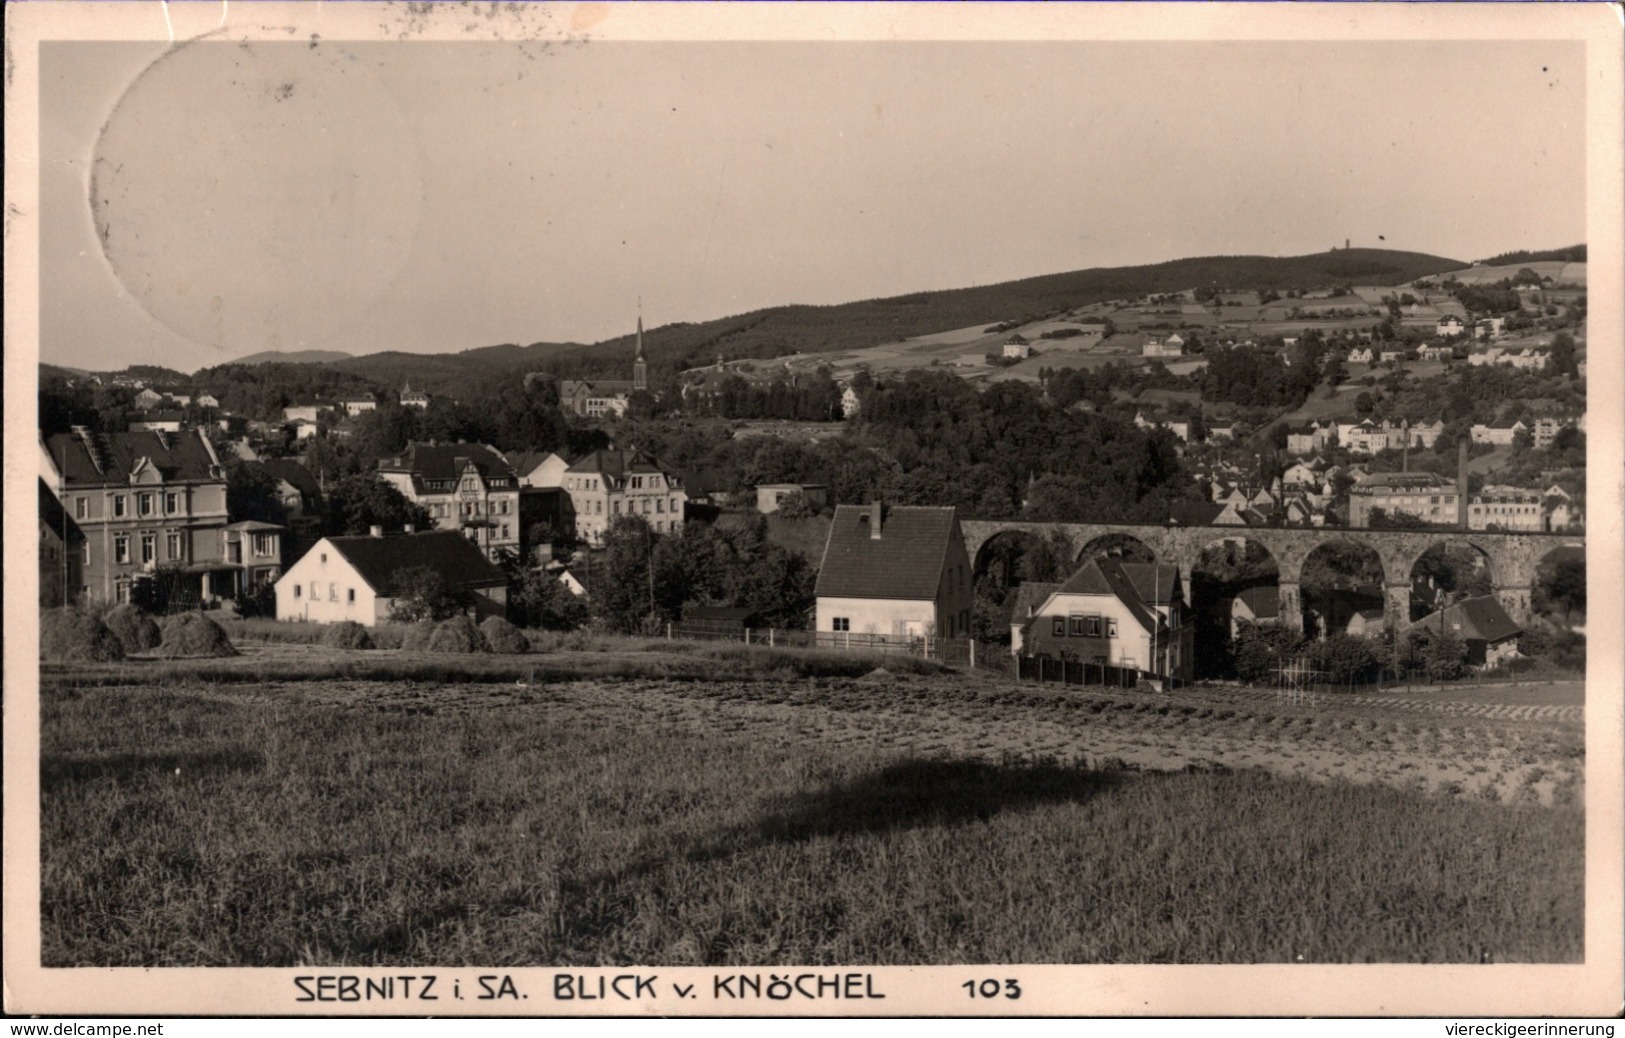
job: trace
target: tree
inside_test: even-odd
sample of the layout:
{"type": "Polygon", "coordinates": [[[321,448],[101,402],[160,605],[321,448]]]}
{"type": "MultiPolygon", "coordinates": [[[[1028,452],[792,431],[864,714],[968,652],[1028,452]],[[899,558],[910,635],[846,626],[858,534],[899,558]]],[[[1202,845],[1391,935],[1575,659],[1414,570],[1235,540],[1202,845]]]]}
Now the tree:
{"type": "Polygon", "coordinates": [[[1356,414],[1362,418],[1369,417],[1375,411],[1375,399],[1370,392],[1363,391],[1355,397],[1354,406],[1356,414]]]}
{"type": "Polygon", "coordinates": [[[398,568],[391,576],[390,585],[394,593],[395,603],[390,614],[391,621],[414,622],[425,619],[440,620],[448,618],[459,611],[459,603],[446,587],[438,572],[425,564],[398,568]]]}
{"type": "Polygon", "coordinates": [[[612,630],[624,633],[634,633],[652,629],[658,621],[653,576],[653,560],[655,536],[648,523],[639,516],[623,515],[613,519],[604,537],[605,550],[602,568],[594,581],[590,604],[594,615],[612,630]]]}
{"type": "Polygon", "coordinates": [[[422,530],[433,529],[433,520],[425,508],[409,501],[393,486],[374,474],[359,474],[343,478],[329,487],[326,494],[326,511],[324,527],[328,535],[356,535],[368,533],[372,526],[381,526],[387,531],[398,531],[411,524],[422,530]]]}
{"type": "Polygon", "coordinates": [[[1578,378],[1578,365],[1575,340],[1566,332],[1559,332],[1553,337],[1550,359],[1551,370],[1555,374],[1574,378],[1578,378]]]}
{"type": "Polygon", "coordinates": [[[785,519],[798,519],[810,517],[816,513],[805,494],[799,491],[795,491],[780,498],[777,510],[777,514],[785,519]]]}
{"type": "Polygon", "coordinates": [[[590,609],[586,601],[569,590],[557,576],[544,570],[525,570],[512,587],[509,608],[512,618],[522,626],[560,631],[575,630],[590,621],[590,609]]]}
{"type": "Polygon", "coordinates": [[[1453,631],[1434,628],[1423,628],[1421,636],[1424,640],[1421,647],[1420,655],[1429,677],[1435,680],[1452,680],[1460,677],[1465,669],[1466,645],[1463,639],[1453,631]]]}
{"type": "Polygon", "coordinates": [[[249,520],[286,525],[287,517],[278,489],[279,481],[262,466],[243,463],[233,454],[227,459],[227,513],[232,522],[249,520]]]}
{"type": "Polygon", "coordinates": [[[1239,626],[1233,645],[1234,664],[1238,678],[1245,682],[1256,684],[1271,682],[1278,675],[1278,669],[1296,647],[1299,639],[1293,632],[1280,625],[1264,625],[1242,622],[1239,626]]]}
{"type": "Polygon", "coordinates": [[[1584,557],[1566,557],[1542,569],[1540,587],[1540,592],[1547,601],[1562,608],[1565,623],[1567,623],[1573,610],[1584,610],[1586,606],[1586,565],[1584,557]]]}

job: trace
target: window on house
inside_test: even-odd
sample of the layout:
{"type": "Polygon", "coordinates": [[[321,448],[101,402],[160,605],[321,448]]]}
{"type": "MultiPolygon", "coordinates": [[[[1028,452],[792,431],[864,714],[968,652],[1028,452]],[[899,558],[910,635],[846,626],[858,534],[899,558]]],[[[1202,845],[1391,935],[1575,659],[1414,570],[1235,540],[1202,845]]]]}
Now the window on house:
{"type": "Polygon", "coordinates": [[[137,496],[138,514],[144,516],[152,515],[153,510],[153,495],[144,493],[137,496]]]}
{"type": "Polygon", "coordinates": [[[275,553],[275,542],[273,534],[266,532],[254,534],[254,550],[256,555],[263,556],[269,556],[275,553]]]}
{"type": "Polygon", "coordinates": [[[1065,617],[1060,616],[1052,617],[1052,637],[1063,638],[1067,636],[1067,621],[1065,617]]]}
{"type": "Polygon", "coordinates": [[[651,513],[651,504],[650,499],[644,498],[642,501],[642,513],[646,515],[651,513]]]}
{"type": "Polygon", "coordinates": [[[177,533],[170,533],[166,535],[167,557],[172,560],[176,560],[182,558],[182,551],[183,547],[181,534],[177,533]]]}
{"type": "Polygon", "coordinates": [[[1105,621],[1105,627],[1106,637],[1110,638],[1114,638],[1118,637],[1118,623],[1116,618],[1107,617],[1105,621]]]}
{"type": "Polygon", "coordinates": [[[76,518],[81,519],[87,518],[88,514],[88,499],[84,497],[79,497],[75,499],[75,514],[76,518]]]}
{"type": "Polygon", "coordinates": [[[637,476],[631,477],[631,484],[634,489],[642,489],[642,478],[637,476]]]}
{"type": "Polygon", "coordinates": [[[122,517],[127,513],[126,499],[124,495],[114,495],[114,513],[115,517],[122,517]]]}
{"type": "Polygon", "coordinates": [[[302,597],[302,585],[295,584],[293,587],[293,596],[296,600],[302,597]]]}
{"type": "Polygon", "coordinates": [[[660,498],[655,498],[655,510],[657,514],[664,514],[664,499],[660,498]]]}
{"type": "Polygon", "coordinates": [[[503,540],[510,539],[510,526],[506,523],[502,523],[500,529],[500,535],[503,540]]]}
{"type": "Polygon", "coordinates": [[[180,511],[180,499],[178,493],[165,493],[165,509],[167,514],[173,514],[180,511]]]}
{"type": "Polygon", "coordinates": [[[130,543],[128,535],[115,535],[114,542],[114,555],[116,563],[130,563],[130,543]]]}
{"type": "Polygon", "coordinates": [[[1097,638],[1101,636],[1101,617],[1097,616],[1089,616],[1085,618],[1085,628],[1087,636],[1097,638]]]}
{"type": "Polygon", "coordinates": [[[619,515],[621,508],[620,509],[621,502],[618,500],[612,502],[612,514],[619,515]]]}
{"type": "Polygon", "coordinates": [[[1068,631],[1070,636],[1077,637],[1085,636],[1085,617],[1081,615],[1071,615],[1069,619],[1068,631]]]}
{"type": "Polygon", "coordinates": [[[130,586],[128,581],[121,580],[115,583],[115,601],[120,604],[127,603],[130,599],[130,586]]]}
{"type": "Polygon", "coordinates": [[[329,601],[337,601],[338,599],[336,584],[329,583],[328,590],[328,597],[329,601]]]}
{"type": "Polygon", "coordinates": [[[846,632],[850,631],[850,617],[834,617],[832,620],[832,630],[838,632],[846,632]]]}
{"type": "Polygon", "coordinates": [[[356,602],[356,594],[355,589],[349,588],[347,591],[347,602],[352,603],[356,602]]]}
{"type": "Polygon", "coordinates": [[[310,586],[310,597],[314,599],[319,598],[319,586],[318,582],[313,581],[310,586]]]}

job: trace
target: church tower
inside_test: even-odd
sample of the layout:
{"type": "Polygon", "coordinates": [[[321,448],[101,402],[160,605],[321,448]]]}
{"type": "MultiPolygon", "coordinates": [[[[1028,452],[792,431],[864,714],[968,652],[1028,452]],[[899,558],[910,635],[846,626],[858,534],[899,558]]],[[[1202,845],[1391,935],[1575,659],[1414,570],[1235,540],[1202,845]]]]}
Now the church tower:
{"type": "Polygon", "coordinates": [[[633,369],[633,392],[648,391],[647,365],[643,351],[643,333],[641,313],[637,322],[636,351],[633,369]]]}

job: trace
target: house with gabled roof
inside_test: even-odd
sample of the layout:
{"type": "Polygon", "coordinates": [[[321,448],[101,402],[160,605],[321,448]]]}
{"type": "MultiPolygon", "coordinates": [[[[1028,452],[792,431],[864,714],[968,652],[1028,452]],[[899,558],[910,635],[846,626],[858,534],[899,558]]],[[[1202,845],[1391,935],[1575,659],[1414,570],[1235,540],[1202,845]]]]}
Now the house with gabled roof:
{"type": "Polygon", "coordinates": [[[381,477],[411,501],[428,509],[437,529],[458,531],[478,545],[493,560],[520,550],[521,530],[519,480],[501,453],[489,445],[468,443],[443,444],[411,442],[402,456],[381,461],[378,470],[381,477]]]}
{"type": "Polygon", "coordinates": [[[1022,656],[1023,633],[1028,623],[1047,599],[1061,586],[1059,582],[1026,581],[1017,587],[1013,600],[1010,622],[1012,655],[1022,656]]]}
{"type": "Polygon", "coordinates": [[[1280,624],[1279,589],[1274,585],[1261,585],[1242,590],[1231,599],[1231,639],[1238,637],[1243,623],[1265,626],[1280,624]]]}
{"type": "Polygon", "coordinates": [[[163,575],[174,601],[206,602],[232,596],[256,584],[269,583],[281,572],[281,528],[267,523],[232,523],[228,513],[225,468],[212,444],[199,431],[103,433],[76,425],[70,432],[46,436],[41,443],[44,478],[86,536],[82,586],[75,594],[99,602],[129,602],[136,585],[163,575]]]}
{"type": "Polygon", "coordinates": [[[407,570],[426,569],[438,577],[442,587],[477,618],[506,613],[507,578],[472,541],[457,532],[440,530],[386,535],[376,526],[369,535],[327,537],[320,540],[276,582],[277,619],[328,623],[351,621],[370,627],[389,619],[404,590],[397,580],[407,570]]]}
{"type": "Polygon", "coordinates": [[[1079,659],[1086,663],[1114,666],[1186,682],[1192,677],[1194,658],[1194,627],[1177,565],[1127,562],[1103,556],[1087,563],[1051,594],[1029,617],[1021,633],[1024,654],[1079,659]]]}
{"type": "Polygon", "coordinates": [[[1465,641],[1467,650],[1466,661],[1469,666],[1492,668],[1518,655],[1517,642],[1523,631],[1505,611],[1498,599],[1492,595],[1462,600],[1440,611],[1427,615],[1410,626],[1410,630],[1425,636],[1437,632],[1450,632],[1465,641]]]}
{"type": "Polygon", "coordinates": [[[575,518],[576,536],[592,545],[601,545],[616,516],[639,515],[655,533],[673,533],[682,529],[687,498],[682,476],[656,458],[640,450],[599,450],[587,455],[568,467],[564,476],[564,490],[568,493],[575,518]]]}
{"type": "Polygon", "coordinates": [[[866,505],[839,505],[831,522],[815,588],[818,639],[828,642],[844,635],[901,640],[934,637],[969,637],[974,580],[956,510],[952,507],[888,506],[877,500],[866,505]]]}
{"type": "Polygon", "coordinates": [[[509,451],[503,456],[518,479],[522,488],[562,488],[569,463],[564,457],[554,451],[509,451]]]}

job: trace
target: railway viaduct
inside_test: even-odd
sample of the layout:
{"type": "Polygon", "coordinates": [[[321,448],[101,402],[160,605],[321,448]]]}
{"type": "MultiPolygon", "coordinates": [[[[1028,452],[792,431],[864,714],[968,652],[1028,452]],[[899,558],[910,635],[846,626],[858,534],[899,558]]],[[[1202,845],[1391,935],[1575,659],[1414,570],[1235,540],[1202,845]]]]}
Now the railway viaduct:
{"type": "Polygon", "coordinates": [[[1425,552],[1445,541],[1469,544],[1486,556],[1497,595],[1510,616],[1521,624],[1529,620],[1531,590],[1540,561],[1553,549],[1585,544],[1583,535],[1521,532],[1489,532],[1442,528],[1423,530],[1071,523],[962,520],[967,552],[981,573],[984,562],[981,551],[998,536],[1023,534],[1041,537],[1054,528],[1064,531],[1080,547],[1079,562],[1094,555],[1101,540],[1115,534],[1138,540],[1159,562],[1177,565],[1186,588],[1205,547],[1227,541],[1251,541],[1265,547],[1278,566],[1280,613],[1284,623],[1301,628],[1300,582],[1304,562],[1317,547],[1340,542],[1368,547],[1379,557],[1383,573],[1386,626],[1393,628],[1408,623],[1412,568],[1425,552]]]}

